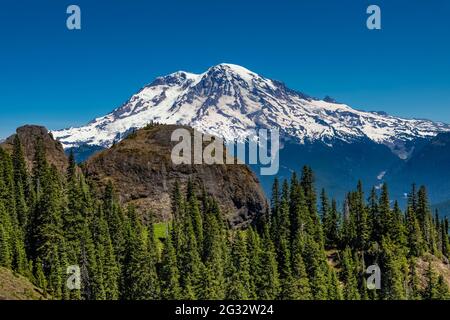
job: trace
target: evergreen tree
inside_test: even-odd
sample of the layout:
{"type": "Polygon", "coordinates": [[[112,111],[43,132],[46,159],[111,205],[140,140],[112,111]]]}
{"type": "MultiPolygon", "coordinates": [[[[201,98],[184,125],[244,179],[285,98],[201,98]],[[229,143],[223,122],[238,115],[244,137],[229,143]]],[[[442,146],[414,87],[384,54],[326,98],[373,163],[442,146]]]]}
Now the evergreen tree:
{"type": "Polygon", "coordinates": [[[292,292],[289,298],[299,300],[307,300],[312,299],[312,295],[310,285],[306,268],[302,255],[303,247],[302,239],[300,233],[299,233],[294,241],[293,245],[292,256],[292,292]]]}
{"type": "Polygon", "coordinates": [[[200,211],[199,204],[196,196],[193,182],[189,179],[187,190],[187,213],[192,221],[193,232],[197,240],[197,247],[200,253],[202,252],[203,238],[203,228],[202,215],[200,211]]]}
{"type": "Polygon", "coordinates": [[[415,212],[412,206],[408,205],[406,212],[406,225],[408,245],[410,251],[410,255],[417,257],[423,254],[424,249],[424,245],[419,223],[418,219],[416,217],[415,212]]]}
{"type": "Polygon", "coordinates": [[[246,240],[243,232],[237,232],[236,236],[233,242],[231,255],[233,266],[233,273],[231,282],[231,286],[229,289],[228,298],[231,299],[245,300],[250,298],[255,293],[251,291],[250,274],[250,267],[247,248],[246,240]]]}
{"type": "Polygon", "coordinates": [[[419,278],[417,272],[416,266],[416,262],[415,258],[411,258],[409,262],[410,269],[409,270],[410,276],[409,274],[408,293],[408,299],[411,300],[416,300],[420,299],[420,289],[419,278]]]}
{"type": "Polygon", "coordinates": [[[356,230],[357,232],[356,247],[363,250],[367,249],[369,242],[371,232],[370,230],[370,226],[368,222],[368,215],[364,200],[364,195],[363,191],[362,182],[358,180],[357,190],[354,196],[354,202],[356,218],[356,230]]]}
{"type": "Polygon", "coordinates": [[[118,263],[122,263],[124,255],[125,245],[125,233],[124,219],[122,211],[115,197],[113,185],[111,181],[109,181],[106,187],[103,197],[103,210],[110,234],[110,236],[115,255],[118,263]]]}
{"type": "Polygon", "coordinates": [[[359,300],[361,297],[358,288],[357,270],[355,267],[350,248],[347,247],[343,252],[342,269],[343,267],[343,277],[345,285],[344,288],[344,299],[349,300],[359,300]]]}
{"type": "Polygon", "coordinates": [[[127,230],[125,248],[125,254],[122,272],[122,288],[123,298],[129,300],[145,300],[158,298],[159,287],[154,262],[151,257],[151,250],[154,250],[152,243],[148,238],[153,236],[146,235],[145,230],[133,207],[129,207],[128,213],[127,230]]]}
{"type": "Polygon", "coordinates": [[[340,224],[339,220],[340,216],[337,210],[337,205],[335,200],[333,199],[331,204],[331,208],[328,212],[324,218],[323,227],[324,229],[325,243],[327,247],[334,247],[338,245],[340,240],[339,237],[339,224],[340,224]]]}
{"type": "Polygon", "coordinates": [[[401,265],[401,253],[390,238],[384,237],[381,244],[383,253],[381,259],[382,269],[382,295],[384,299],[395,300],[404,299],[405,297],[404,279],[402,278],[401,265]]]}
{"type": "Polygon", "coordinates": [[[172,243],[172,236],[167,236],[162,255],[162,264],[160,273],[161,289],[161,297],[164,299],[173,300],[182,299],[182,294],[180,284],[180,275],[178,270],[176,253],[172,243]]]}
{"type": "Polygon", "coordinates": [[[180,273],[180,281],[183,291],[183,295],[185,299],[195,299],[200,294],[201,279],[202,263],[197,242],[197,239],[194,232],[192,221],[189,217],[182,221],[182,236],[179,240],[180,248],[178,252],[180,258],[178,261],[178,266],[180,273]]]}
{"type": "Polygon", "coordinates": [[[7,268],[11,268],[12,261],[9,236],[2,223],[0,223],[0,266],[6,267],[7,268]]]}
{"type": "Polygon", "coordinates": [[[22,145],[18,135],[15,135],[13,143],[12,161],[14,173],[15,204],[17,212],[18,222],[21,228],[24,230],[28,222],[28,207],[32,202],[32,198],[31,194],[29,176],[27,171],[26,166],[22,145]],[[27,204],[26,198],[29,199],[27,204]]]}
{"type": "Polygon", "coordinates": [[[426,273],[426,286],[425,290],[423,294],[423,298],[429,300],[438,299],[440,294],[438,286],[438,277],[433,268],[432,265],[431,261],[428,262],[428,267],[426,273]]]}
{"type": "Polygon", "coordinates": [[[343,298],[341,287],[337,276],[335,271],[331,269],[330,270],[328,274],[328,299],[331,300],[342,300],[343,298]]]}
{"type": "Polygon", "coordinates": [[[319,300],[323,300],[327,299],[328,290],[327,281],[328,266],[325,260],[325,255],[323,251],[320,247],[318,243],[310,236],[306,236],[305,239],[304,251],[303,255],[306,268],[309,277],[309,281],[311,289],[314,299],[319,300]]]}
{"type": "Polygon", "coordinates": [[[276,299],[278,297],[280,290],[280,284],[275,249],[272,241],[270,237],[268,228],[266,225],[263,232],[262,241],[262,245],[263,249],[260,254],[261,268],[257,269],[257,295],[259,299],[266,300],[276,299]]]}

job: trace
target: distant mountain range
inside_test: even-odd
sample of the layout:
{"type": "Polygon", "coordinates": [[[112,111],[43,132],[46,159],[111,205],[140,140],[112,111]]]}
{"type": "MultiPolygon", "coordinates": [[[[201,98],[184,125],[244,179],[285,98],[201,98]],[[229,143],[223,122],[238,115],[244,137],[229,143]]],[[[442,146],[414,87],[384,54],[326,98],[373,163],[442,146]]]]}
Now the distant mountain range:
{"type": "MultiPolygon", "coordinates": [[[[200,74],[196,74],[180,71],[156,79],[133,95],[127,102],[107,115],[95,119],[85,126],[53,131],[53,136],[61,142],[66,149],[73,148],[80,161],[88,158],[92,152],[108,147],[127,136],[134,129],[143,127],[150,122],[169,124],[188,125],[202,132],[219,136],[229,140],[241,140],[249,129],[266,128],[276,128],[280,130],[283,146],[280,157],[281,168],[280,175],[286,177],[294,170],[305,164],[311,165],[316,173],[319,187],[326,187],[331,194],[340,197],[361,178],[367,187],[388,181],[396,199],[403,200],[406,186],[413,182],[422,183],[428,182],[431,186],[430,197],[435,203],[450,199],[450,188],[446,182],[450,180],[450,173],[444,164],[450,164],[445,157],[439,161],[444,154],[441,149],[430,159],[432,152],[444,136],[438,133],[450,132],[450,125],[423,119],[407,119],[388,115],[383,112],[367,112],[354,109],[329,97],[318,99],[288,88],[283,83],[263,77],[240,66],[229,64],[219,64],[200,74]],[[430,179],[424,166],[432,160],[437,161],[431,170],[436,173],[430,179]],[[445,187],[440,188],[441,182],[445,182],[445,187]]],[[[265,190],[269,190],[273,177],[260,177],[265,190]]],[[[450,147],[445,140],[441,146],[447,153],[450,147]]]]}

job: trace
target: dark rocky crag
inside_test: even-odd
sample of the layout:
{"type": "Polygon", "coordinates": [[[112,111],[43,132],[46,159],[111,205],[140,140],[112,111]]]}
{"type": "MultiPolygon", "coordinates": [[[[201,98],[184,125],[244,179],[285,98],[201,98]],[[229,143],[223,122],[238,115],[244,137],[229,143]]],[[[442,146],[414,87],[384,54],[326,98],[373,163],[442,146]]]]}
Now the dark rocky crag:
{"type": "Polygon", "coordinates": [[[267,210],[267,202],[258,180],[252,171],[245,165],[238,164],[224,165],[174,165],[170,158],[172,147],[178,142],[171,142],[171,135],[174,129],[181,127],[173,125],[152,125],[138,131],[114,146],[95,155],[86,162],[84,168],[86,175],[103,187],[111,180],[123,204],[133,204],[142,213],[146,214],[150,212],[155,216],[157,221],[165,221],[170,219],[170,195],[176,181],[179,181],[181,188],[185,189],[189,179],[193,180],[200,197],[203,189],[216,198],[224,214],[232,226],[239,227],[247,225],[257,216],[267,210]]]}
{"type": "Polygon", "coordinates": [[[7,138],[0,146],[8,152],[12,152],[14,143],[15,136],[18,135],[22,144],[27,165],[29,170],[31,170],[33,166],[33,162],[35,151],[35,145],[38,139],[41,139],[46,153],[47,160],[50,165],[54,165],[60,172],[65,172],[68,165],[68,159],[65,154],[63,147],[59,141],[56,141],[46,128],[42,126],[32,125],[26,125],[16,129],[16,134],[13,135],[7,138]]]}

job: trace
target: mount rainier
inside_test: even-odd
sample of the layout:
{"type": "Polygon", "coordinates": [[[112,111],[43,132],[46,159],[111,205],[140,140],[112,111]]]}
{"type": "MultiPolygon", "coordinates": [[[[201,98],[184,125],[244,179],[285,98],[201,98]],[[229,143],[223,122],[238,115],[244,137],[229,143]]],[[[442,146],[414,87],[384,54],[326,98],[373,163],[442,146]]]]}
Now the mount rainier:
{"type": "Polygon", "coordinates": [[[108,147],[125,136],[131,129],[143,127],[150,122],[189,125],[204,133],[220,136],[228,140],[239,139],[246,135],[247,129],[266,128],[278,128],[285,139],[293,140],[301,144],[308,142],[320,141],[330,146],[337,140],[349,142],[366,138],[376,143],[388,146],[392,152],[403,159],[408,157],[412,149],[407,143],[417,138],[425,138],[434,136],[439,132],[450,130],[450,126],[443,123],[426,120],[400,118],[387,115],[381,112],[368,112],[356,110],[347,105],[336,102],[329,98],[317,99],[287,88],[283,83],[263,77],[241,66],[230,64],[218,64],[200,75],[181,71],[158,78],[135,94],[124,104],[107,115],[95,119],[85,126],[60,130],[51,132],[66,148],[79,147],[83,145],[108,147]]]}

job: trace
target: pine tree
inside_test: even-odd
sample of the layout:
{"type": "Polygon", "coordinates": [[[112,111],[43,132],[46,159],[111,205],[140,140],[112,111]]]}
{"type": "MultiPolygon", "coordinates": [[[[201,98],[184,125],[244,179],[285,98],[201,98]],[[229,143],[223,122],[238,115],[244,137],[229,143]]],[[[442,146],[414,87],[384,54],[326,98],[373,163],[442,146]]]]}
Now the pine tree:
{"type": "Polygon", "coordinates": [[[361,298],[360,294],[358,290],[358,281],[356,271],[357,271],[354,265],[354,261],[353,260],[351,251],[348,246],[343,252],[342,266],[343,270],[343,277],[345,285],[344,288],[344,300],[358,300],[361,298]]]}
{"type": "Polygon", "coordinates": [[[313,296],[315,300],[323,300],[327,299],[328,288],[327,283],[327,276],[328,268],[327,264],[325,260],[325,255],[318,243],[309,235],[305,237],[304,253],[303,254],[304,260],[309,278],[310,285],[313,296]]]}
{"type": "Polygon", "coordinates": [[[313,235],[316,242],[317,242],[322,246],[324,243],[322,225],[321,225],[317,210],[317,198],[314,183],[314,177],[312,169],[310,167],[305,166],[302,170],[301,182],[300,183],[303,189],[305,196],[306,205],[308,209],[309,215],[312,222],[312,227],[314,231],[313,235]]]}
{"type": "Polygon", "coordinates": [[[410,255],[417,257],[422,255],[424,248],[423,240],[418,219],[416,217],[415,212],[412,206],[408,205],[406,212],[406,224],[407,236],[408,246],[410,251],[410,255]]]}
{"type": "Polygon", "coordinates": [[[381,248],[382,247],[381,270],[382,272],[382,295],[384,299],[395,300],[404,299],[405,295],[404,280],[402,276],[401,265],[401,253],[389,237],[382,238],[381,248]]]}
{"type": "Polygon", "coordinates": [[[39,258],[38,257],[34,265],[35,266],[34,270],[35,278],[36,279],[35,282],[36,285],[43,290],[44,294],[47,294],[47,280],[43,270],[43,267],[42,260],[39,258]]]}
{"type": "Polygon", "coordinates": [[[356,233],[357,231],[356,247],[362,250],[367,249],[369,242],[371,232],[370,227],[368,221],[368,214],[365,206],[363,189],[361,181],[358,181],[357,190],[354,195],[355,197],[354,201],[356,220],[356,233]]]}
{"type": "Polygon", "coordinates": [[[349,192],[344,203],[343,214],[342,233],[341,237],[342,241],[342,247],[344,248],[348,246],[355,248],[357,244],[357,223],[356,218],[355,207],[353,203],[354,194],[350,193],[349,192]]]}
{"type": "Polygon", "coordinates": [[[110,236],[115,255],[118,263],[122,263],[124,255],[125,245],[125,238],[124,231],[125,229],[123,215],[122,211],[115,198],[113,185],[111,181],[109,181],[106,187],[103,197],[103,210],[110,234],[110,236]]]}
{"type": "Polygon", "coordinates": [[[158,297],[159,287],[154,262],[150,252],[155,249],[153,246],[153,240],[148,240],[152,235],[145,234],[143,225],[138,218],[134,208],[130,207],[128,211],[127,231],[125,249],[125,254],[122,272],[122,290],[123,298],[129,300],[140,300],[155,299],[158,297]]]}
{"type": "Polygon", "coordinates": [[[178,266],[180,273],[180,282],[183,289],[183,295],[185,299],[195,299],[200,292],[201,280],[202,263],[197,241],[194,231],[192,221],[189,217],[182,221],[181,229],[182,236],[179,240],[180,249],[178,251],[178,255],[180,258],[178,261],[178,266]]]}
{"type": "Polygon", "coordinates": [[[335,271],[331,268],[328,274],[328,299],[331,300],[342,300],[343,298],[341,287],[337,276],[335,271]]]}
{"type": "Polygon", "coordinates": [[[388,191],[387,183],[383,183],[382,189],[379,201],[379,206],[378,206],[380,218],[380,225],[381,231],[380,229],[381,236],[388,236],[392,238],[394,236],[392,233],[391,227],[394,223],[393,215],[392,211],[390,207],[390,201],[388,191]]]}
{"type": "Polygon", "coordinates": [[[420,299],[420,294],[419,279],[416,268],[416,262],[415,258],[410,258],[409,263],[409,273],[408,294],[407,298],[410,300],[416,300],[420,299]]]}
{"type": "Polygon", "coordinates": [[[26,167],[25,160],[22,147],[21,142],[18,135],[15,135],[13,143],[12,161],[14,173],[15,204],[17,213],[18,221],[20,226],[24,231],[28,221],[28,206],[32,203],[32,199],[30,187],[29,176],[26,167]],[[27,204],[26,198],[30,199],[27,204]]]}
{"type": "Polygon", "coordinates": [[[161,289],[161,298],[169,300],[174,300],[181,299],[182,295],[180,284],[180,275],[178,270],[176,253],[172,243],[172,237],[169,235],[166,239],[162,255],[162,264],[160,273],[161,289]]]}
{"type": "Polygon", "coordinates": [[[450,298],[450,294],[448,286],[444,278],[441,273],[441,275],[439,275],[437,285],[437,298],[440,300],[449,300],[450,298]]]}
{"type": "Polygon", "coordinates": [[[428,262],[428,267],[426,273],[426,286],[425,290],[423,294],[423,298],[428,300],[439,299],[438,277],[433,268],[432,265],[431,261],[428,262]]]}
{"type": "Polygon", "coordinates": [[[340,216],[337,210],[337,205],[335,200],[333,199],[331,204],[331,208],[328,212],[324,219],[323,226],[324,230],[325,242],[326,246],[330,248],[335,247],[339,244],[340,239],[339,238],[339,226],[340,222],[339,220],[340,216]]]}
{"type": "Polygon", "coordinates": [[[233,272],[232,285],[229,289],[228,298],[230,299],[245,300],[250,298],[255,293],[251,291],[250,274],[250,267],[247,248],[246,240],[243,232],[237,232],[232,247],[232,253],[233,272]]]}
{"type": "Polygon", "coordinates": [[[153,231],[155,227],[150,223],[147,227],[146,243],[145,250],[145,269],[142,271],[147,274],[147,280],[146,287],[148,291],[148,295],[153,299],[157,299],[160,295],[160,285],[156,269],[156,264],[158,263],[158,259],[157,246],[155,236],[153,231]]]}
{"type": "Polygon", "coordinates": [[[189,179],[187,190],[187,213],[192,221],[193,232],[196,237],[197,241],[197,247],[200,253],[202,252],[203,238],[203,226],[202,215],[200,211],[199,203],[196,196],[193,182],[189,179]]]}
{"type": "Polygon", "coordinates": [[[436,244],[432,226],[432,222],[431,211],[429,207],[427,193],[425,187],[421,186],[419,189],[417,196],[417,210],[416,212],[420,227],[422,232],[422,236],[424,240],[426,247],[433,252],[436,252],[437,248],[436,249],[436,244]]]}
{"type": "Polygon", "coordinates": [[[298,300],[307,300],[312,299],[312,295],[310,285],[306,268],[302,255],[303,247],[302,238],[299,232],[295,240],[294,240],[292,252],[292,294],[287,298],[298,300]]]}
{"type": "MultiPolygon", "coordinates": [[[[271,201],[272,215],[273,217],[277,217],[278,216],[278,212],[280,208],[281,197],[280,196],[280,190],[279,181],[277,177],[276,178],[275,176],[274,181],[272,188],[272,196],[271,201]]],[[[277,224],[275,220],[274,226],[275,225],[277,224]]]]}
{"type": "Polygon", "coordinates": [[[393,217],[393,223],[391,226],[391,232],[392,236],[395,241],[396,244],[402,247],[403,247],[407,246],[408,242],[407,236],[407,232],[406,228],[403,214],[397,201],[395,201],[394,204],[393,213],[392,211],[393,217]]]}
{"type": "Polygon", "coordinates": [[[2,223],[0,223],[0,266],[6,267],[7,268],[11,268],[12,260],[11,254],[10,241],[9,236],[2,223]]]}
{"type": "Polygon", "coordinates": [[[76,165],[72,151],[69,158],[69,163],[66,175],[66,191],[67,197],[64,214],[62,216],[62,224],[64,232],[64,236],[68,246],[70,249],[68,253],[68,259],[73,262],[79,259],[81,248],[80,240],[83,236],[84,226],[86,222],[83,213],[83,208],[89,204],[84,203],[83,193],[81,189],[80,181],[77,176],[76,171],[76,165]]]}
{"type": "Polygon", "coordinates": [[[275,249],[269,233],[267,224],[264,228],[262,238],[262,247],[263,249],[260,254],[261,268],[257,269],[258,274],[257,277],[257,286],[256,284],[258,298],[262,300],[268,300],[275,299],[278,297],[280,290],[280,284],[275,249]]]}
{"type": "Polygon", "coordinates": [[[101,300],[105,298],[103,279],[103,271],[97,257],[97,253],[95,245],[93,241],[92,234],[87,223],[85,223],[82,230],[82,237],[80,241],[80,260],[82,295],[85,300],[101,300]]]}
{"type": "Polygon", "coordinates": [[[12,269],[18,273],[25,276],[31,277],[31,271],[29,267],[29,264],[25,248],[24,240],[24,236],[23,232],[21,228],[16,228],[13,239],[14,240],[12,254],[13,259],[12,260],[12,269]]]}
{"type": "Polygon", "coordinates": [[[119,283],[120,269],[115,254],[112,242],[110,236],[110,232],[101,207],[98,210],[93,222],[92,233],[94,242],[96,245],[97,258],[98,262],[101,266],[102,275],[105,298],[107,300],[115,300],[119,298],[119,283]]]}
{"type": "Polygon", "coordinates": [[[447,218],[445,218],[442,223],[441,225],[441,229],[442,247],[442,252],[447,258],[450,257],[450,244],[448,234],[448,222],[447,218]]]}

